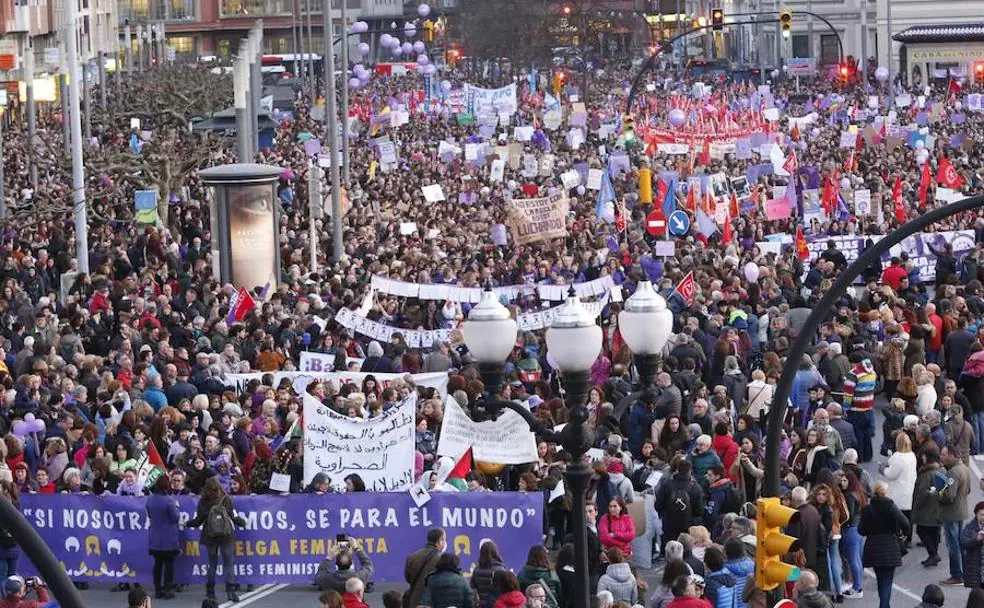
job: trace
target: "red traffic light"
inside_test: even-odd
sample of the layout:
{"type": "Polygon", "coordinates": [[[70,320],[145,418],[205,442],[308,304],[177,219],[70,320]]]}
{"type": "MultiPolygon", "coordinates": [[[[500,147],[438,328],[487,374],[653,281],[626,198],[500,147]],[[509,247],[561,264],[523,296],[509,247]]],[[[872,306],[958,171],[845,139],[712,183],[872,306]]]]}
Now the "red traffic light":
{"type": "Polygon", "coordinates": [[[984,63],[977,63],[975,66],[975,72],[978,74],[984,74],[984,63]]]}
{"type": "Polygon", "coordinates": [[[570,6],[564,6],[562,10],[564,15],[570,15],[572,10],[570,6]]]}
{"type": "Polygon", "coordinates": [[[840,72],[841,76],[846,77],[847,77],[849,73],[849,69],[846,65],[842,65],[840,68],[840,72]]]}

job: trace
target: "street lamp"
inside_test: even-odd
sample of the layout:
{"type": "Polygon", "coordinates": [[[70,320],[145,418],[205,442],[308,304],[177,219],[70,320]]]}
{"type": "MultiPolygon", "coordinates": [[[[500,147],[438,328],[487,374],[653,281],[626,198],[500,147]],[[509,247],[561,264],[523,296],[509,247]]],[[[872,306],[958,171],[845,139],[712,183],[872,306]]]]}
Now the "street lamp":
{"type": "Polygon", "coordinates": [[[639,282],[633,295],[626,300],[623,311],[619,313],[618,321],[622,336],[634,355],[634,360],[644,387],[654,383],[658,359],[672,332],[673,317],[664,298],[655,291],[650,281],[639,282]]]}
{"type": "Polygon", "coordinates": [[[556,432],[541,421],[534,418],[529,410],[515,402],[495,400],[502,379],[501,371],[503,362],[510,354],[515,343],[517,325],[506,308],[499,303],[491,289],[486,289],[478,305],[472,310],[463,326],[464,340],[470,352],[478,361],[479,371],[488,394],[470,409],[474,420],[496,419],[503,408],[519,413],[535,433],[547,440],[557,442],[571,455],[573,463],[565,471],[565,485],[572,491],[576,584],[574,596],[576,608],[589,608],[590,574],[588,567],[587,531],[584,512],[587,489],[592,476],[592,467],[582,458],[593,445],[594,432],[587,424],[588,414],[585,401],[590,380],[590,369],[602,348],[602,332],[593,315],[584,308],[572,287],[565,303],[560,307],[553,323],[546,333],[546,345],[561,373],[569,419],[562,431],[556,432]]]}

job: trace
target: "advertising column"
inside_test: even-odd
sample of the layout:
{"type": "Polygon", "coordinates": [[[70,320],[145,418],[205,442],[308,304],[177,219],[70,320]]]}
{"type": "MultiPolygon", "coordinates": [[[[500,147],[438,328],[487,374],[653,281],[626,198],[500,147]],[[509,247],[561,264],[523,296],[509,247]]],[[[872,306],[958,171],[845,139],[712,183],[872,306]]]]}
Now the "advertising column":
{"type": "Polygon", "coordinates": [[[277,196],[276,188],[281,169],[277,167],[257,164],[232,164],[200,171],[203,181],[212,187],[210,211],[214,237],[212,242],[213,266],[218,268],[219,280],[251,291],[269,286],[269,292],[276,291],[279,276],[280,264],[277,236],[279,232],[279,219],[276,212],[277,196]]]}

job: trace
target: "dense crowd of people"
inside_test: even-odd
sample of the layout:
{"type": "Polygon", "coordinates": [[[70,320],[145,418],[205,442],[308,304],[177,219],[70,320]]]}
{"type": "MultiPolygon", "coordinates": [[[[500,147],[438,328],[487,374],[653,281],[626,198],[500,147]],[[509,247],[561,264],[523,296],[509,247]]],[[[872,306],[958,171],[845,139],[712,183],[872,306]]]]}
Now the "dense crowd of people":
{"type": "MultiPolygon", "coordinates": [[[[56,211],[4,227],[1,299],[0,489],[8,501],[25,494],[148,495],[156,597],[174,597],[173,564],[182,549],[167,531],[178,526],[174,494],[202,495],[192,526],[202,526],[209,563],[208,596],[215,598],[215,567],[222,556],[229,599],[237,599],[231,546],[239,521],[229,496],[269,493],[274,474],[289,475],[291,492],[326,492],[329,479],[303,486],[303,445],[290,432],[301,412],[301,394],[288,382],[275,383],[272,372],[296,369],[303,350],[333,356],[339,368],[409,375],[386,386],[370,375],[361,385],[312,382],[304,392],[352,418],[370,419],[416,391],[416,477],[436,467],[444,403],[435,390],[414,384],[413,373],[448,372],[448,391],[466,410],[486,392],[459,327],[471,304],[370,292],[371,277],[463,287],[526,285],[517,299],[506,302],[514,314],[537,311],[549,303],[535,288],[610,278],[622,297],[606,301],[600,316],[605,342],[591,373],[588,407],[600,449],[587,507],[592,585],[601,605],[665,608],[765,606],[765,595],[753,583],[754,509],[764,474],[763,429],[786,353],[813,307],[849,261],[833,243],[819,256],[801,250],[799,238],[768,254],[756,243],[803,229],[801,215],[771,222],[763,209],[789,181],[772,171],[749,181],[751,206],[730,214],[713,231],[701,227],[693,194],[673,189],[669,205],[693,215],[691,234],[675,240],[675,256],[659,257],[644,225],[638,174],[643,164],[660,174],[742,176],[756,161],[735,154],[671,156],[644,141],[648,124],[665,126],[671,108],[686,105],[701,125],[724,118],[762,125],[833,190],[869,189],[877,214],[858,216],[838,205],[805,226],[812,238],[847,235],[876,238],[944,202],[920,193],[924,164],[951,163],[968,195],[984,192],[980,114],[931,123],[932,154],[917,162],[924,146],[890,146],[887,136],[842,149],[843,114],[862,128],[870,95],[895,96],[875,80],[832,98],[833,84],[821,78],[798,94],[780,80],[768,91],[781,118],[763,123],[764,95],[747,83],[714,82],[695,104],[690,81],[658,70],[636,107],[638,141],[597,132],[623,112],[629,73],[613,65],[592,74],[589,90],[554,93],[564,109],[579,97],[588,112],[583,146],[572,147],[567,127],[551,131],[543,122],[553,98],[545,73],[535,87],[522,77],[513,124],[536,127],[523,152],[553,161],[533,177],[507,165],[502,180],[491,180],[488,165],[437,153],[440,142],[509,141],[513,130],[501,125],[490,135],[450,110],[446,99],[425,104],[416,75],[375,79],[351,94],[361,120],[352,144],[343,258],[332,262],[330,219],[309,219],[304,134],[325,138],[302,98],[255,160],[284,168],[279,190],[281,279],[275,291],[249,284],[259,304],[242,319],[229,322],[230,299],[238,287],[213,279],[207,192],[192,169],[183,192],[167,199],[166,223],[138,225],[130,205],[134,186],[91,174],[90,274],[62,281],[75,267],[72,217],[56,211]],[[572,186],[566,237],[519,245],[494,245],[489,230],[508,221],[505,201],[564,191],[559,174],[581,165],[607,170],[609,155],[628,145],[632,164],[610,174],[619,219],[604,216],[594,191],[572,186]],[[674,309],[673,334],[659,363],[656,398],[622,404],[640,380],[617,321],[621,303],[643,281],[652,281],[674,309]],[[651,494],[659,533],[649,535],[665,574],[655,590],[636,575],[638,530],[629,506],[651,494]],[[339,309],[356,310],[371,301],[363,316],[395,329],[389,341],[372,340],[335,322],[339,309]],[[153,488],[139,483],[139,464],[153,447],[169,473],[153,488]],[[387,133],[400,153],[396,167],[382,167],[369,140],[387,133]],[[378,128],[375,118],[391,105],[412,108],[407,126],[378,128]],[[408,344],[404,332],[450,329],[449,338],[428,347],[408,344]],[[240,392],[224,378],[245,370],[269,373],[240,392]],[[425,202],[421,187],[441,183],[446,201],[425,202]],[[308,243],[309,221],[317,222],[317,273],[308,243]],[[674,289],[692,271],[696,292],[687,299],[674,289]],[[812,114],[817,118],[803,132],[788,119],[812,114]]],[[[804,569],[792,592],[801,606],[823,606],[864,595],[863,568],[873,567],[882,608],[890,606],[894,572],[918,536],[929,571],[941,564],[940,541],[945,542],[949,585],[983,586],[984,502],[969,510],[970,457],[984,450],[983,215],[965,212],[932,230],[973,230],[975,245],[958,257],[947,244],[935,250],[935,279],[925,281],[915,261],[902,254],[864,271],[865,284],[843,295],[798,367],[780,447],[783,500],[801,513],[792,531],[803,547],[788,558],[804,569]],[[880,456],[879,475],[863,468],[880,456]],[[874,411],[884,406],[880,434],[874,411]]],[[[409,598],[384,598],[388,605],[568,608],[573,605],[572,500],[568,491],[545,504],[544,543],[531,546],[526,564],[503,564],[494,543],[486,543],[470,580],[464,580],[440,530],[427,537],[430,549],[408,559],[409,598]]],[[[545,423],[563,424],[569,411],[542,330],[522,330],[505,368],[498,398],[522,401],[545,423]]],[[[37,203],[64,194],[58,159],[43,161],[39,186],[29,184],[26,131],[15,116],[5,128],[5,189],[10,203],[37,203]]],[[[468,491],[511,490],[552,493],[571,455],[541,440],[536,461],[494,475],[475,468],[465,479],[468,491]]],[[[329,558],[317,580],[325,605],[359,607],[372,574],[371,561],[353,549],[329,558]]],[[[0,581],[22,598],[27,582],[15,578],[21,554],[11,537],[0,535],[0,581]]],[[[162,67],[135,78],[118,104],[155,93],[153,79],[179,80],[193,68],[162,67]]],[[[127,153],[129,132],[106,121],[90,144],[127,153]]],[[[960,114],[952,89],[943,82],[926,94],[926,107],[960,114]]],[[[208,140],[219,148],[198,166],[235,161],[230,142],[208,140]]],[[[43,113],[44,137],[58,149],[60,115],[43,113]]],[[[916,119],[915,105],[898,109],[899,125],[916,119]]],[[[350,475],[347,491],[365,491],[362,479],[350,475]]],[[[473,85],[503,84],[470,77],[473,85]]]]}

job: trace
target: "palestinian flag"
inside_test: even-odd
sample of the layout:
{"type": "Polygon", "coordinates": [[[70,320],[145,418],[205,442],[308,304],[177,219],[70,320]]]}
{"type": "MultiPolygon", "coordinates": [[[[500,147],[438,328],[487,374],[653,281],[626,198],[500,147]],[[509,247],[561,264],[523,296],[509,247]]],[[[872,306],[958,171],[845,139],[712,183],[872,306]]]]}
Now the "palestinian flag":
{"type": "Polygon", "coordinates": [[[166,476],[166,470],[164,462],[152,441],[147,443],[147,450],[140,462],[138,470],[138,481],[143,480],[142,484],[145,490],[149,490],[155,487],[162,476],[166,476]]]}

